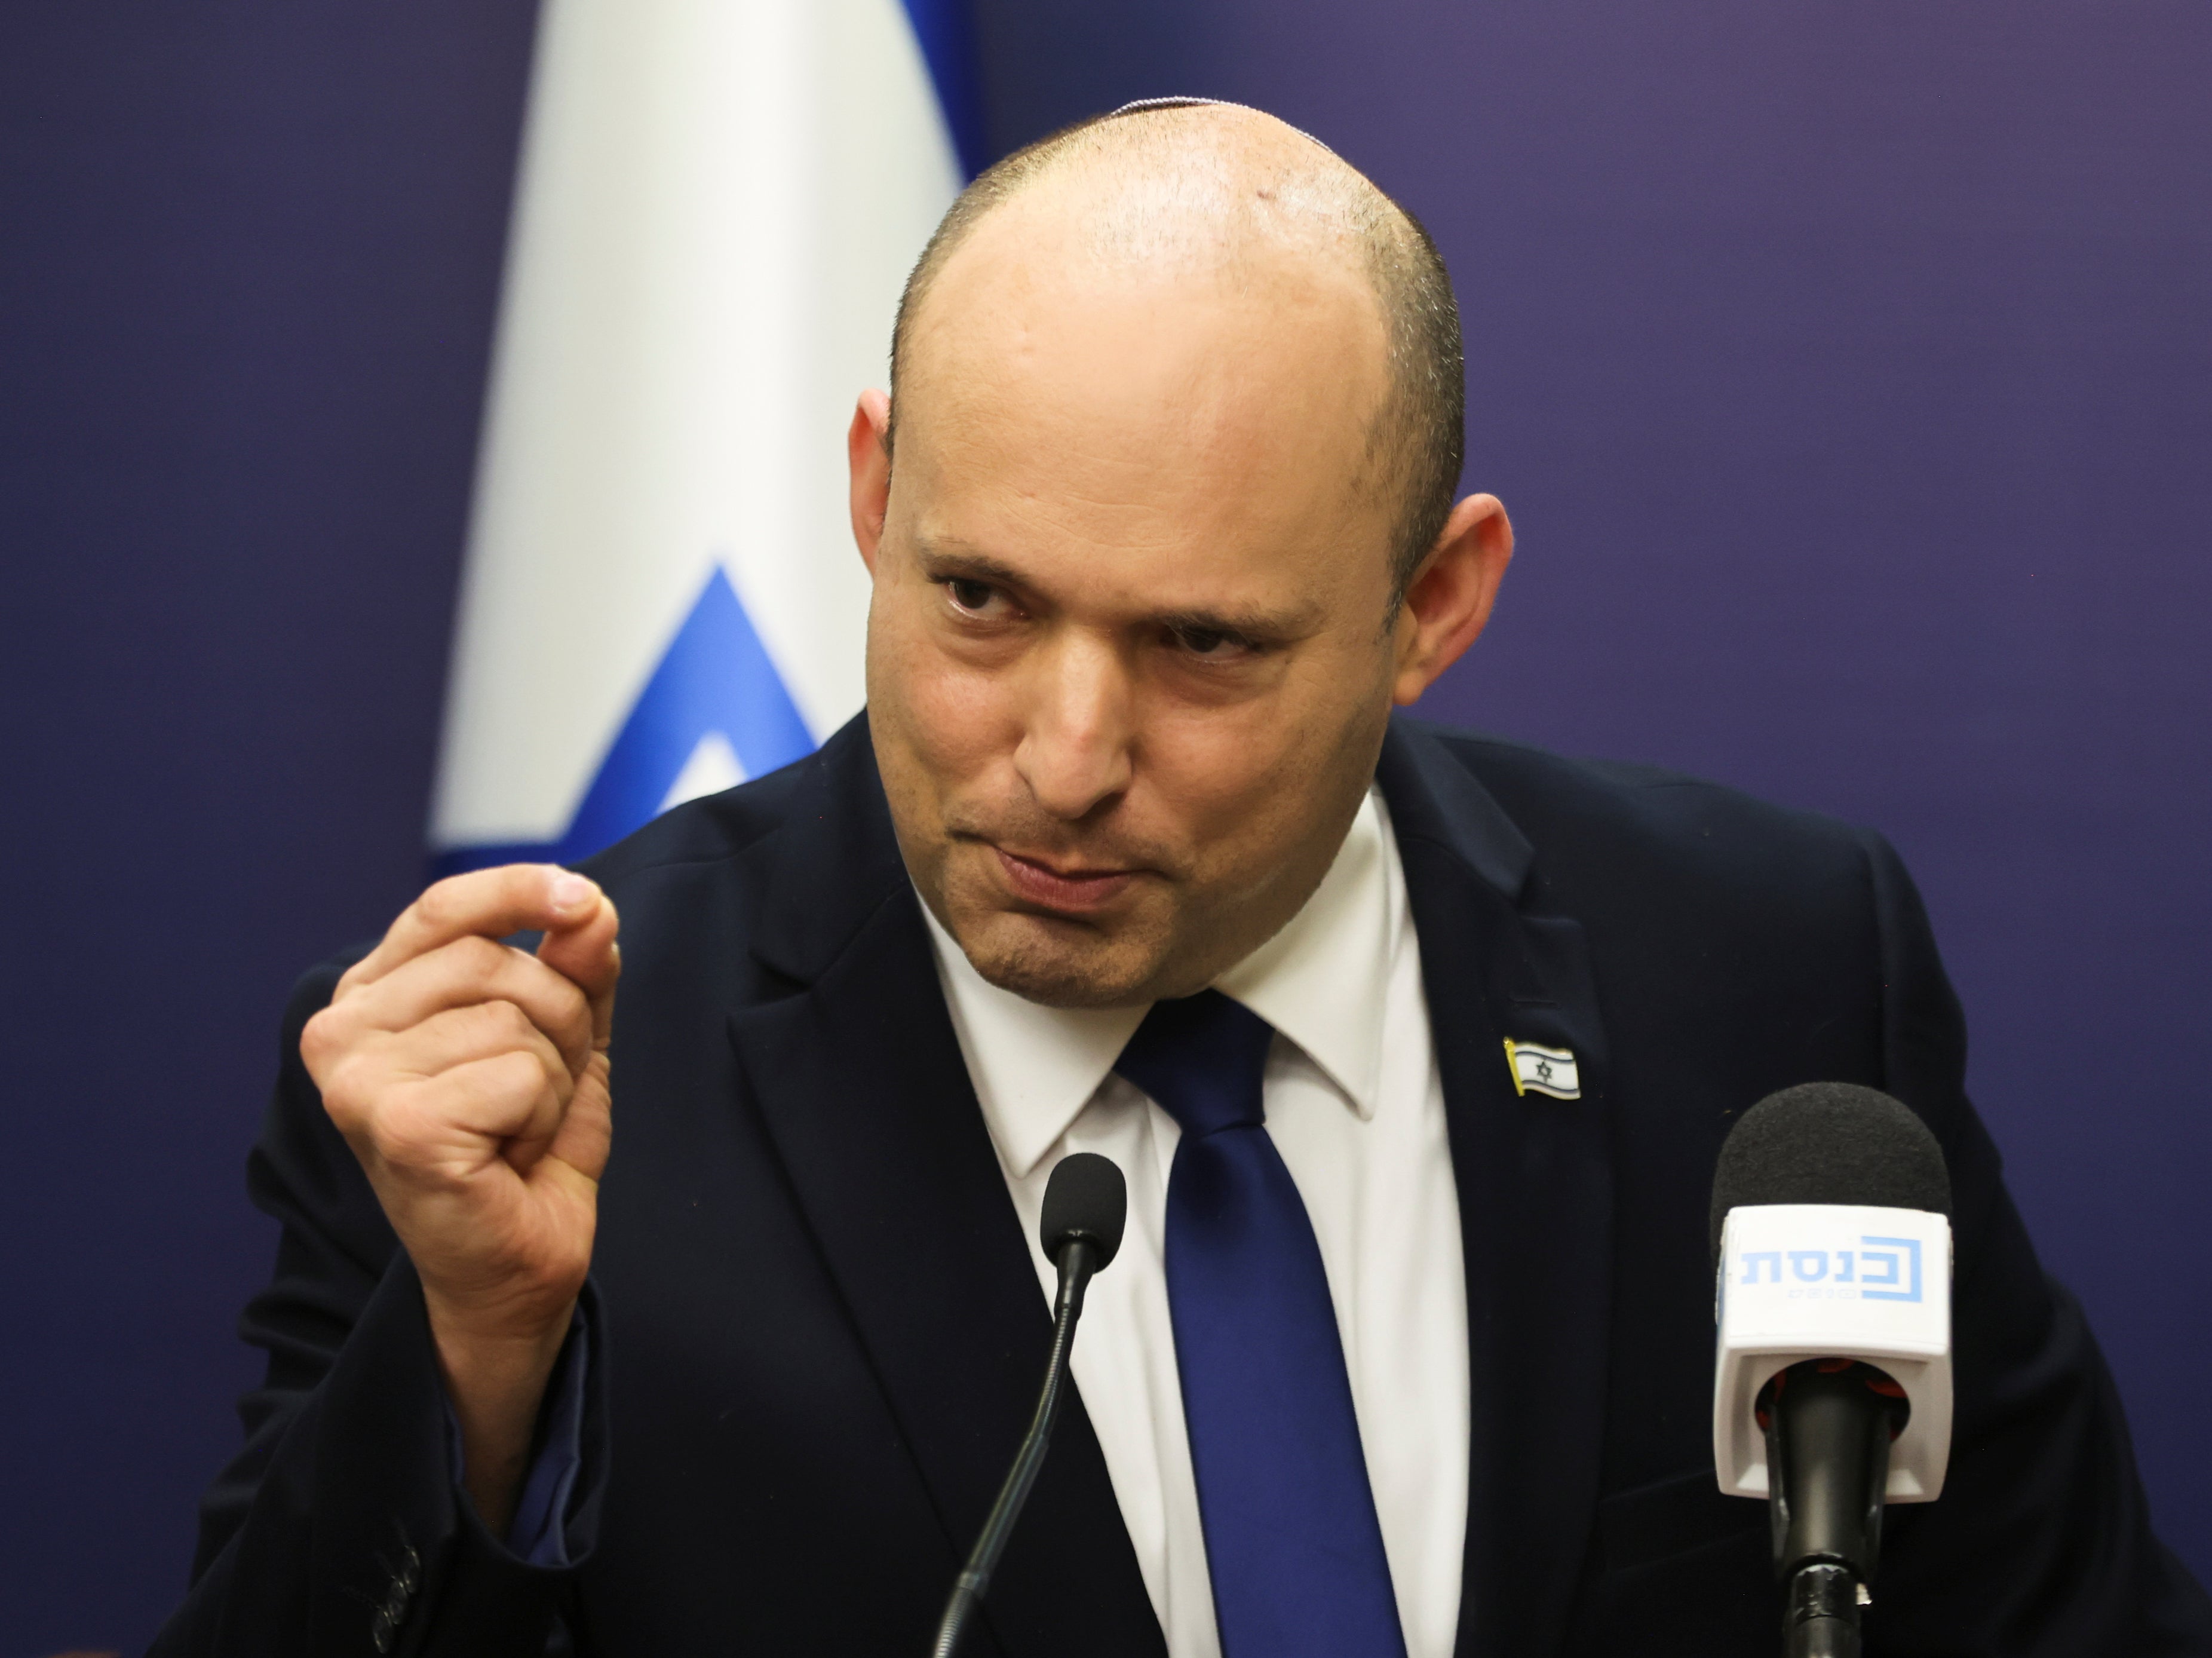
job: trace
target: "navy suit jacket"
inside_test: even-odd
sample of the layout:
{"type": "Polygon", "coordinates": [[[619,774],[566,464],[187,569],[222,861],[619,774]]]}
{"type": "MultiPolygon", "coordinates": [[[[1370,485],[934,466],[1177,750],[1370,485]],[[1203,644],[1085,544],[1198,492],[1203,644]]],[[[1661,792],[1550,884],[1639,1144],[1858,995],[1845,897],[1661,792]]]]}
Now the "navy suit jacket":
{"type": "MultiPolygon", "coordinates": [[[[270,1356],[266,1385],[243,1401],[248,1446],[209,1494],[192,1591],[155,1649],[160,1655],[629,1654],[918,1655],[1026,1424],[1048,1345],[1048,1316],[944,1004],[919,905],[899,858],[863,716],[794,767],[673,812],[586,866],[620,905],[625,964],[613,1044],[617,1128],[587,1304],[583,1475],[568,1512],[569,1568],[528,1566],[487,1535],[455,1490],[419,1284],[296,1057],[299,1027],[329,997],[343,961],[310,973],[291,1005],[276,1099],[249,1167],[252,1196],[284,1228],[274,1278],[243,1324],[270,1356]]],[[[2079,1308],[2040,1270],[1963,1087],[1964,1030],[1913,887],[1878,836],[1663,772],[1585,763],[1397,721],[1379,765],[1417,924],[1462,1216],[1473,1391],[1462,1658],[1771,1654],[1779,1629],[1762,1504],[1717,1493],[1709,1442],[1713,1299],[1705,1213],[1717,1149],[1738,1113],[1772,1089],[1813,1079],[1862,1082],[1901,1097],[1942,1141],[1955,1191],[1957,1422],[1948,1490],[1936,1504],[1895,1509],[1867,1627],[1870,1652],[2028,1657],[2212,1653],[2212,1606],[2151,1533],[2118,1402],[2079,1308]],[[1516,1096],[1504,1039],[1570,1046],[1582,1062],[1579,1100],[1516,1096]]],[[[1141,1658],[1164,1649],[1093,1431],[1076,1399],[990,1595],[986,1639],[1007,1658],[1141,1658]]]]}

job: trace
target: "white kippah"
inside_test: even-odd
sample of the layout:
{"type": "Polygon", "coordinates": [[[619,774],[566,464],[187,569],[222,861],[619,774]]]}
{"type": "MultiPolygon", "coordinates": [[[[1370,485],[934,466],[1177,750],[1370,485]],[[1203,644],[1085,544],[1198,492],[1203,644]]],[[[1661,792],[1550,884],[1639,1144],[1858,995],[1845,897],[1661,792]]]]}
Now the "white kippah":
{"type": "MultiPolygon", "coordinates": [[[[1104,119],[1109,119],[1133,113],[1163,109],[1194,107],[1214,107],[1243,109],[1257,113],[1267,114],[1254,107],[1230,101],[1193,95],[1166,95],[1132,101],[1111,111],[1104,119]]],[[[1303,130],[1292,127],[1292,131],[1332,155],[1336,153],[1326,143],[1303,130]]]]}

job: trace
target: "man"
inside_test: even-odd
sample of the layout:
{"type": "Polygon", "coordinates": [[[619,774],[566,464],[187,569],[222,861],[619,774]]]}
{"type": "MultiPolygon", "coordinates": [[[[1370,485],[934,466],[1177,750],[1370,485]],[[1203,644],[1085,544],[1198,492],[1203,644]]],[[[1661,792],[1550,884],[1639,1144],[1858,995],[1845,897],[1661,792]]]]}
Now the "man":
{"type": "Polygon", "coordinates": [[[1778,1086],[1832,1077],[1894,1092],[1936,1131],[1956,1191],[1959,1417],[1946,1496],[1895,1515],[1869,1631],[1873,1650],[2000,1654],[2212,1652],[2212,1611],[2149,1532],[2117,1401],[2075,1305],[2042,1277],[1962,1087],[1961,1025],[1909,880],[1878,838],[1657,772],[1582,765],[1395,719],[1482,631],[1513,545],[1495,498],[1458,500],[1462,374],[1449,286],[1419,228],[1322,147],[1263,115],[1220,106],[1144,108],[1076,130],[994,168],[955,206],[911,281],[893,349],[896,399],[864,395],[850,430],[853,526],[872,578],[866,713],[799,766],[670,814],[586,868],[483,871],[434,887],[361,959],[309,975],[292,1008],[290,1063],[251,1169],[256,1200],[285,1224],[276,1279],[246,1321],[271,1358],[242,1457],[210,1496],[196,1583],[161,1653],[918,1653],[1026,1423],[1049,1332],[1035,1226],[1045,1179],[1067,1150],[1105,1150],[1131,1183],[1130,1238],[1091,1294],[1068,1416],[989,1598],[985,1642],[1015,1655],[1765,1653],[1777,1638],[1763,1506],[1717,1493],[1707,1436],[1712,1302],[1704,1212],[1715,1153],[1735,1114],[1778,1086]],[[1571,1051],[1572,1083],[1524,1092],[1508,1041],[1571,1051]]]}

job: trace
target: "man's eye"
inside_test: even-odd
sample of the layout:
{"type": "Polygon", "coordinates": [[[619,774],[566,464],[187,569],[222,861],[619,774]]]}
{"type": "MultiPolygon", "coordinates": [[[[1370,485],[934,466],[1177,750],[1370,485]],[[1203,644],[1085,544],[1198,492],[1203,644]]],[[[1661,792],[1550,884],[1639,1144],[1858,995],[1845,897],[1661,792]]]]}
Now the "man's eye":
{"type": "Polygon", "coordinates": [[[1249,648],[1244,641],[1231,633],[1218,629],[1186,627],[1175,630],[1176,643],[1183,651],[1198,657],[1221,660],[1234,657],[1249,648]]]}
{"type": "Polygon", "coordinates": [[[988,583],[970,579],[953,578],[945,584],[953,601],[963,610],[980,613],[987,609],[996,596],[996,590],[988,583]]]}

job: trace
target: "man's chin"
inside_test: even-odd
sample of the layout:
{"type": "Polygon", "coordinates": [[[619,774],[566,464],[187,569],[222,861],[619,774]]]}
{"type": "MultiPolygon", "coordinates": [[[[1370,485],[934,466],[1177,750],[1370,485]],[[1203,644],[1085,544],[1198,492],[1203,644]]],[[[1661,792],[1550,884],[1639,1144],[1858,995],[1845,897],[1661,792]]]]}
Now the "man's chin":
{"type": "Polygon", "coordinates": [[[980,975],[994,985],[1042,1005],[1061,1008],[1097,1008],[1133,1005],[1153,999],[1147,988],[1158,974],[1158,953],[1147,939],[1128,936],[1134,929],[1103,929],[1096,925],[1012,911],[1000,911],[970,926],[955,926],[955,937],[980,975]]]}

